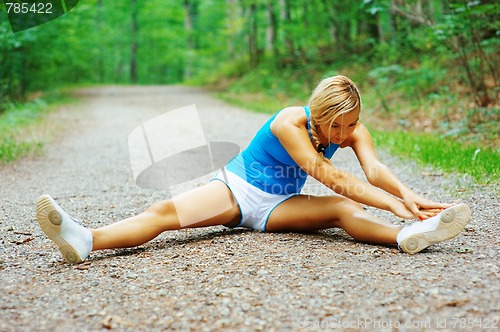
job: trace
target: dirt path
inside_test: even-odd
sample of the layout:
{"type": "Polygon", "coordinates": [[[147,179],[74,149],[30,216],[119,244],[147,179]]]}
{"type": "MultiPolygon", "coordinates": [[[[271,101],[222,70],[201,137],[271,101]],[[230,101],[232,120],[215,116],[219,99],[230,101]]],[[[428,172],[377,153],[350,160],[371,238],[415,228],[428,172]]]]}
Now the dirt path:
{"type": "MultiPolygon", "coordinates": [[[[390,157],[386,162],[411,188],[432,198],[449,201],[458,198],[470,204],[473,210],[473,220],[461,236],[413,256],[400,253],[396,247],[371,246],[354,242],[343,231],[331,230],[310,234],[270,234],[220,227],[165,233],[141,248],[93,253],[86,263],[74,266],[63,263],[59,253],[41,231],[35,219],[34,203],[40,194],[49,193],[69,212],[91,227],[98,227],[140,212],[151,203],[168,196],[170,192],[142,189],[134,184],[128,153],[127,137],[134,128],[152,117],[180,107],[196,104],[207,140],[232,142],[244,147],[267,116],[242,111],[227,105],[194,88],[173,87],[112,87],[80,90],[81,103],[63,108],[50,117],[56,140],[46,147],[45,154],[0,167],[0,300],[0,331],[96,331],[109,329],[139,331],[184,330],[292,331],[328,329],[409,330],[413,328],[476,330],[480,327],[498,327],[500,283],[498,262],[500,201],[486,188],[471,187],[466,194],[459,194],[465,181],[402,165],[390,157]]],[[[359,170],[349,151],[342,151],[334,160],[340,167],[359,174],[359,170]]],[[[185,183],[171,190],[181,191],[205,182],[206,178],[185,183]]],[[[318,187],[310,184],[308,190],[315,193],[318,187]]],[[[388,214],[378,213],[395,222],[388,214]]]]}

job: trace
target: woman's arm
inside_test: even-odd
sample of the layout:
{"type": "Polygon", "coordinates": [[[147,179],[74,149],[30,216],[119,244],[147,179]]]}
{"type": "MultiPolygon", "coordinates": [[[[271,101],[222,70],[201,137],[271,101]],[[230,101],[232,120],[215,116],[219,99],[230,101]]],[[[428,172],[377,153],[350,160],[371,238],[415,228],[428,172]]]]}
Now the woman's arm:
{"type": "Polygon", "coordinates": [[[430,201],[420,196],[405,186],[390,170],[387,166],[380,162],[376,155],[375,150],[371,136],[365,126],[360,123],[347,142],[353,149],[368,180],[371,184],[388,192],[402,199],[409,210],[419,219],[425,219],[434,215],[441,209],[451,206],[450,204],[444,204],[430,201]]]}
{"type": "Polygon", "coordinates": [[[403,218],[413,218],[413,213],[406,208],[403,203],[394,197],[390,196],[371,185],[346,172],[340,170],[326,160],[319,159],[317,153],[311,143],[305,124],[306,119],[298,119],[292,115],[286,115],[276,119],[272,126],[273,133],[278,137],[281,143],[296,163],[309,175],[313,177],[337,193],[363,204],[390,211],[403,218]]]}

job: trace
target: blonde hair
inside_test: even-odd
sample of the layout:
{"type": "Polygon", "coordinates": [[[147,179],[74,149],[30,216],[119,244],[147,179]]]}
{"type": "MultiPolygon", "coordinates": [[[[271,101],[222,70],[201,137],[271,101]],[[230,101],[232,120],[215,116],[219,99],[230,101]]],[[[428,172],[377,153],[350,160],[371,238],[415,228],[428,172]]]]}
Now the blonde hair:
{"type": "MultiPolygon", "coordinates": [[[[355,84],[348,77],[341,75],[337,75],[322,80],[317,86],[311,94],[308,104],[311,114],[311,132],[313,140],[313,144],[317,150],[319,150],[320,142],[317,131],[319,126],[327,124],[331,127],[336,118],[341,115],[357,109],[361,109],[361,100],[359,92],[355,84]]],[[[323,151],[318,151],[321,158],[318,160],[324,159],[324,155],[323,151]]]]}

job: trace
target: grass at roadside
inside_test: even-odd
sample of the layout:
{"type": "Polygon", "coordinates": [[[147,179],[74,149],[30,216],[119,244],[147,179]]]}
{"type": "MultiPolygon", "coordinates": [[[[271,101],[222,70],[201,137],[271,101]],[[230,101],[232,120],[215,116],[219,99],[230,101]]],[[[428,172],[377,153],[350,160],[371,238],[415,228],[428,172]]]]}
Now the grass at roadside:
{"type": "Polygon", "coordinates": [[[472,176],[478,183],[485,184],[491,184],[498,183],[500,178],[500,153],[489,148],[482,148],[478,146],[468,145],[463,144],[454,140],[444,139],[432,134],[419,134],[401,131],[393,131],[389,132],[385,131],[376,130],[371,132],[374,139],[375,145],[388,149],[391,153],[406,159],[417,161],[424,165],[431,165],[436,168],[445,172],[456,172],[472,176]]]}
{"type": "Polygon", "coordinates": [[[41,121],[49,112],[59,105],[71,102],[73,100],[65,94],[60,92],[50,92],[43,96],[34,99],[28,102],[9,105],[4,112],[0,114],[0,163],[10,162],[24,156],[36,153],[40,151],[44,144],[44,136],[43,131],[38,128],[41,121]]]}

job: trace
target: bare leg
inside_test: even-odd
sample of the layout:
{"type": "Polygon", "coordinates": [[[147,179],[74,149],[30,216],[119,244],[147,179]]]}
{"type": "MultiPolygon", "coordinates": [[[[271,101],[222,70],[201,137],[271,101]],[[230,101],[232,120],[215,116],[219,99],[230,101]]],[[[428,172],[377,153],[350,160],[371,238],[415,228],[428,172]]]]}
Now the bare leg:
{"type": "Polygon", "coordinates": [[[336,227],[340,227],[355,239],[362,242],[380,244],[396,244],[397,235],[402,228],[402,226],[395,225],[371,215],[362,208],[360,204],[342,196],[326,196],[322,197],[300,195],[293,197],[277,206],[270,216],[267,224],[266,231],[274,232],[289,231],[296,231],[301,232],[317,230],[336,227]]]}
{"type": "Polygon", "coordinates": [[[205,185],[194,189],[171,199],[155,203],[144,212],[136,216],[128,218],[101,228],[91,230],[93,237],[93,250],[131,247],[140,245],[153,239],[161,233],[168,230],[177,230],[183,228],[204,227],[237,223],[241,217],[239,207],[235,204],[231,193],[225,184],[219,181],[212,181],[205,185]]]}

